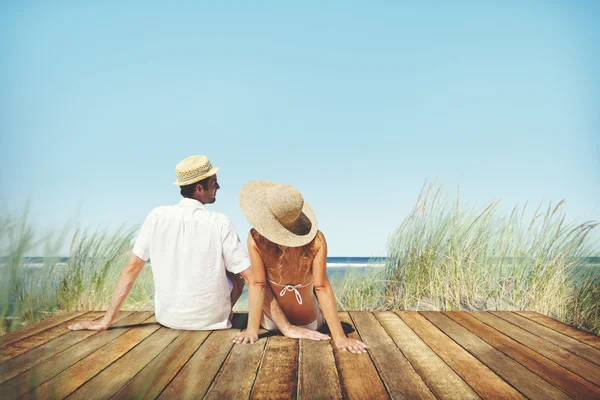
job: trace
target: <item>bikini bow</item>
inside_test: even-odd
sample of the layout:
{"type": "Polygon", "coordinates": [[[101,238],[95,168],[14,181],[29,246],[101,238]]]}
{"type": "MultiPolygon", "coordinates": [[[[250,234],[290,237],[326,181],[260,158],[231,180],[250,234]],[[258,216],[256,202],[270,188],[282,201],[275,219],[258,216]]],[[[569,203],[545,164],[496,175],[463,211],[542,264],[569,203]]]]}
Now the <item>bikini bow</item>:
{"type": "Polygon", "coordinates": [[[295,292],[295,295],[297,300],[300,305],[302,305],[302,299],[300,294],[298,290],[297,291],[297,287],[301,287],[304,285],[299,284],[297,285],[287,285],[283,287],[283,288],[280,292],[280,296],[282,296],[284,295],[286,291],[291,291],[295,292]]]}

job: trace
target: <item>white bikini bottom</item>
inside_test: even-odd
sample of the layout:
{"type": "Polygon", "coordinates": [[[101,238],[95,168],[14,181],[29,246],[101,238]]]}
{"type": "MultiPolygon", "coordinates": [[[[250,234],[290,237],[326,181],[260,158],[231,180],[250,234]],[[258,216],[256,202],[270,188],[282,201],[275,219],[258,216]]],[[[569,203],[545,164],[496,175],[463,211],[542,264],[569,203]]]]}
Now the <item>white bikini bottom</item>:
{"type": "MultiPolygon", "coordinates": [[[[322,317],[322,312],[320,308],[317,317],[314,321],[309,324],[305,325],[296,325],[296,326],[312,330],[316,330],[320,328],[323,324],[324,320],[322,317]],[[321,319],[321,323],[319,326],[319,319],[321,319]]],[[[278,329],[274,322],[268,318],[266,314],[263,314],[264,320],[264,328],[269,331],[278,331],[278,329]]]]}

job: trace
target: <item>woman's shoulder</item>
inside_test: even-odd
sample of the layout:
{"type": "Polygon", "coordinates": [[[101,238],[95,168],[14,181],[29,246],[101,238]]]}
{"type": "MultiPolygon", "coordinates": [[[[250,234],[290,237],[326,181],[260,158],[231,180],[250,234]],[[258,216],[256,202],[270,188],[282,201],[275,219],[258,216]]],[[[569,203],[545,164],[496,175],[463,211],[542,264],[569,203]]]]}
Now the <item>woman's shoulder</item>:
{"type": "Polygon", "coordinates": [[[318,230],[313,242],[313,246],[315,250],[317,250],[321,248],[325,243],[325,237],[322,231],[318,230]]]}

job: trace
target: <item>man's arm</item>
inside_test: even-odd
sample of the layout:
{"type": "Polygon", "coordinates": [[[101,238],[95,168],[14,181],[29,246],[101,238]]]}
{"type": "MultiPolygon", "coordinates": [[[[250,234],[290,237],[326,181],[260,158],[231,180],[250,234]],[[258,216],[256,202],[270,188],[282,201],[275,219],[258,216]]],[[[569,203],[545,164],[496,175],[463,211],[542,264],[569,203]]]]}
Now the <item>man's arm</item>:
{"type": "Polygon", "coordinates": [[[78,323],[68,326],[69,329],[74,330],[91,330],[104,331],[111,325],[123,303],[130,291],[135,281],[141,272],[146,262],[138,257],[134,254],[132,254],[118,281],[117,286],[114,292],[108,309],[102,320],[98,321],[87,321],[78,323]]]}

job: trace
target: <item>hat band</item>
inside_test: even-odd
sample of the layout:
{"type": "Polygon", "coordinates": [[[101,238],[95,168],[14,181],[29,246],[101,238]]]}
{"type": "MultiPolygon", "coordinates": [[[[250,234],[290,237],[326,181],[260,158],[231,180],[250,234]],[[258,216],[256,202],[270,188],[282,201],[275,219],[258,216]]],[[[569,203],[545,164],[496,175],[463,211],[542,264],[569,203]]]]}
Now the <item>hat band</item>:
{"type": "Polygon", "coordinates": [[[191,170],[183,171],[177,173],[178,178],[185,181],[194,179],[207,173],[212,169],[212,163],[208,162],[206,163],[200,167],[191,170]]]}

